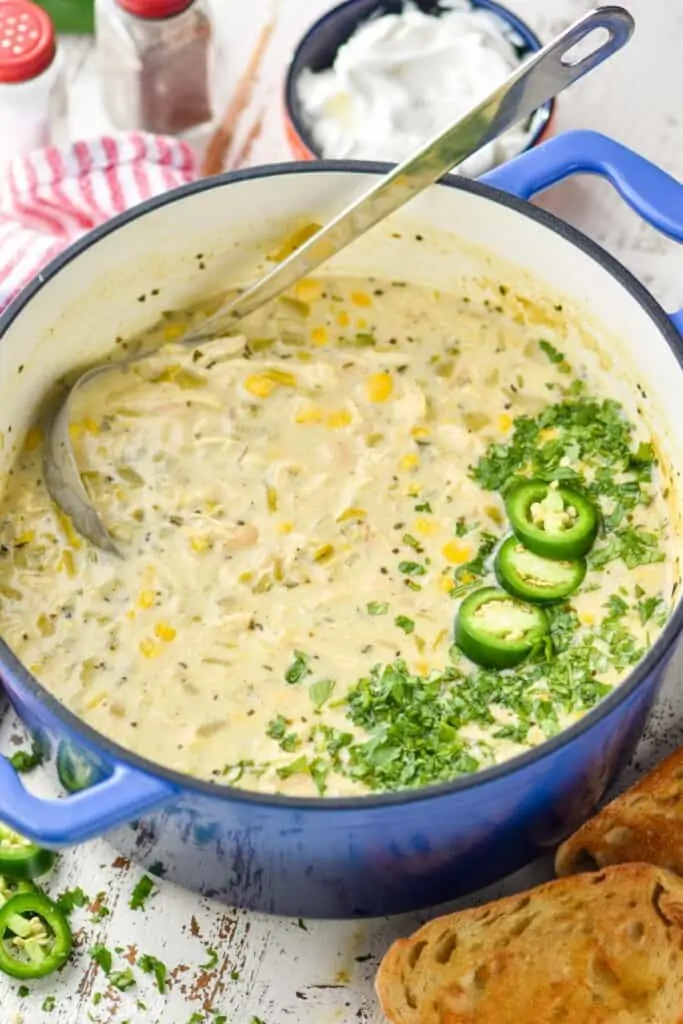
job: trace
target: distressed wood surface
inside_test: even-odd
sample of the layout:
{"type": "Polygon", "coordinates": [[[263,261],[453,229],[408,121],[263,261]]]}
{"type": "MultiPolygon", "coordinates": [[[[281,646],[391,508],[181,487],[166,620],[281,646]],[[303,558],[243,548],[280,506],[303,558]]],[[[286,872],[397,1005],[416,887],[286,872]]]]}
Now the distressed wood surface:
{"type": "MultiPolygon", "coordinates": [[[[47,885],[52,895],[79,885],[91,898],[90,905],[73,913],[77,950],[72,964],[59,976],[33,985],[28,996],[19,995],[19,986],[0,976],[0,1022],[34,1024],[133,1024],[219,1024],[265,1024],[354,1022],[376,1024],[380,1020],[371,986],[378,959],[394,937],[411,932],[426,914],[360,923],[290,921],[231,910],[161,882],[141,910],[128,905],[141,871],[119,859],[101,840],[66,853],[47,885]],[[87,952],[97,942],[114,951],[115,969],[124,969],[148,953],[166,963],[170,976],[165,994],[158,992],[153,977],[134,967],[137,986],[123,993],[110,986],[87,952]]],[[[683,10],[668,0],[630,0],[639,28],[627,50],[561,98],[556,129],[591,127],[629,144],[683,180],[680,101],[683,84],[683,10]]],[[[277,8],[278,22],[261,77],[239,128],[230,159],[255,164],[289,159],[282,129],[280,95],[284,68],[293,46],[308,24],[331,5],[327,0],[249,0],[248,4],[214,0],[225,54],[225,96],[235,84],[263,25],[277,8]]],[[[670,309],[683,304],[683,251],[641,223],[601,181],[577,178],[553,190],[541,202],[616,253],[670,309]]],[[[72,136],[83,137],[106,129],[97,91],[95,58],[90,40],[64,40],[69,72],[72,136]]],[[[676,657],[636,760],[620,781],[622,785],[683,738],[683,711],[678,684],[683,663],[676,657]]],[[[515,0],[514,9],[546,38],[593,5],[583,0],[515,0]]],[[[481,895],[480,899],[535,882],[547,874],[547,865],[539,864],[481,895]]],[[[15,749],[22,730],[8,714],[0,731],[4,751],[15,749]]],[[[39,770],[26,778],[32,787],[50,789],[39,770]]]]}

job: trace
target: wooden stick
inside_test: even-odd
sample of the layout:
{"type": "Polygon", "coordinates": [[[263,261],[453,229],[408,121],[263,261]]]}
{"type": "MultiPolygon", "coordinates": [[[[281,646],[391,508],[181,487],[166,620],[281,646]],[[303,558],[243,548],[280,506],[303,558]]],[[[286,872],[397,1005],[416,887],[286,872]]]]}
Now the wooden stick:
{"type": "Polygon", "coordinates": [[[241,118],[250,101],[266,51],[277,23],[277,18],[274,18],[263,27],[251,56],[229,101],[222,118],[208,143],[200,168],[200,177],[208,176],[219,173],[224,169],[226,157],[234,139],[241,118]]]}

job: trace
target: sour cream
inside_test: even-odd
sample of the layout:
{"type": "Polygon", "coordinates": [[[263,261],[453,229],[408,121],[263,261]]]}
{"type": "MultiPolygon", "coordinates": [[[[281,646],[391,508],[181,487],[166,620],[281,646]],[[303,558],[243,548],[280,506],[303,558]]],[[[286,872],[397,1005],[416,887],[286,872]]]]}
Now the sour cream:
{"type": "MultiPolygon", "coordinates": [[[[498,16],[455,0],[441,16],[426,14],[412,4],[407,4],[401,14],[371,18],[339,49],[333,67],[317,72],[305,70],[299,79],[298,92],[305,122],[324,158],[384,159],[399,162],[480,101],[521,64],[516,47],[524,42],[498,16]]],[[[462,163],[459,172],[474,177],[519,153],[525,147],[542,114],[536,114],[531,125],[518,126],[462,163]]]]}

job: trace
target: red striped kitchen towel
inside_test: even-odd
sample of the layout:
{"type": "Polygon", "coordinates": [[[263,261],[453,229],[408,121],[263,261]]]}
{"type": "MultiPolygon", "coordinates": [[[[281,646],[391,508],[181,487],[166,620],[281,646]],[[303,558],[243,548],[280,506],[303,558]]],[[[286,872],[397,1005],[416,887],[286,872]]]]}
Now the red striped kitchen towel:
{"type": "Polygon", "coordinates": [[[0,183],[0,311],[37,275],[47,262],[78,237],[102,222],[149,197],[194,180],[197,175],[196,157],[187,145],[174,139],[133,132],[77,142],[64,149],[48,147],[14,159],[7,167],[4,182],[0,183]]]}

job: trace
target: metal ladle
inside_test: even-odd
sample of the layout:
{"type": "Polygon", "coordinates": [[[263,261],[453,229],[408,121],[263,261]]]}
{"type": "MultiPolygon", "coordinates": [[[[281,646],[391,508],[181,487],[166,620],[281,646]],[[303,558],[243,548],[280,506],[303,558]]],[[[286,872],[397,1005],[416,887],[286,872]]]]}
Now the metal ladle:
{"type": "MultiPolygon", "coordinates": [[[[511,76],[476,107],[387,174],[266,275],[181,338],[179,343],[195,347],[224,331],[229,324],[248,315],[304,277],[488,143],[531,114],[625,45],[634,30],[634,20],[627,10],[617,6],[603,6],[587,14],[522,64],[511,76]],[[599,29],[607,36],[595,46],[585,46],[586,39],[599,29]]],[[[47,489],[58,506],[70,517],[76,530],[101,549],[121,556],[120,549],[104,525],[89,498],[81,478],[69,435],[70,412],[75,393],[104,373],[117,371],[142,357],[92,368],[79,378],[54,416],[44,447],[43,466],[47,489]]]]}

